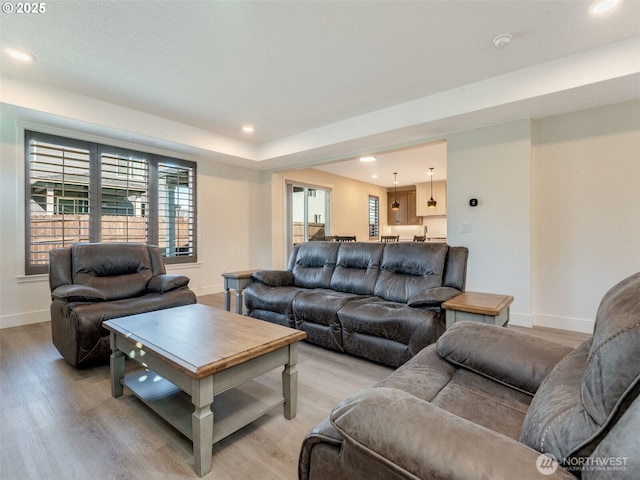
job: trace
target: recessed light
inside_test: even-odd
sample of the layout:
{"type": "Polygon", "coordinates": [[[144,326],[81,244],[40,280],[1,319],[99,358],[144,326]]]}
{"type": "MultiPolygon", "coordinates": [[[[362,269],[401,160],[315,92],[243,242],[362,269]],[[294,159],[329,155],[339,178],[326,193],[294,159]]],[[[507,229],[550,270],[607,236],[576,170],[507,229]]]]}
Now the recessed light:
{"type": "Polygon", "coordinates": [[[508,34],[501,34],[494,37],[493,42],[494,46],[497,48],[502,48],[509,44],[512,38],[512,35],[508,34]]]}
{"type": "Polygon", "coordinates": [[[373,162],[377,159],[376,158],[375,156],[363,156],[362,158],[361,156],[359,160],[362,162],[373,162]]]}
{"type": "Polygon", "coordinates": [[[253,133],[255,130],[253,126],[249,125],[246,125],[242,127],[242,131],[246,133],[253,133]]]}
{"type": "Polygon", "coordinates": [[[592,13],[597,14],[605,12],[615,7],[619,2],[619,0],[597,0],[596,2],[592,3],[589,9],[592,13]]]}
{"type": "Polygon", "coordinates": [[[376,179],[378,178],[378,175],[377,174],[373,174],[371,178],[376,179]]]}
{"type": "Polygon", "coordinates": [[[22,50],[11,48],[7,48],[6,47],[5,52],[13,58],[24,62],[29,62],[33,60],[34,56],[28,52],[22,50]]]}

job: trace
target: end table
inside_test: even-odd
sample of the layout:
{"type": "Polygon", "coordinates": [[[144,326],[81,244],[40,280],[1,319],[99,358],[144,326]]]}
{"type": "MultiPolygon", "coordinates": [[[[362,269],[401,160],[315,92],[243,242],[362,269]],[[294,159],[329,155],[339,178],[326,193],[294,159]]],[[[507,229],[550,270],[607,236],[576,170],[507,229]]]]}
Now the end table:
{"type": "Polygon", "coordinates": [[[224,308],[226,311],[230,311],[230,289],[234,289],[236,292],[236,304],[235,309],[236,313],[242,315],[243,305],[242,290],[248,285],[253,282],[252,275],[256,270],[245,270],[247,271],[226,272],[222,274],[224,281],[224,308]]]}
{"type": "Polygon", "coordinates": [[[443,303],[441,308],[446,309],[446,328],[448,328],[458,321],[475,321],[492,324],[500,326],[507,326],[509,321],[509,306],[514,300],[513,296],[507,295],[473,292],[466,292],[443,303]]]}

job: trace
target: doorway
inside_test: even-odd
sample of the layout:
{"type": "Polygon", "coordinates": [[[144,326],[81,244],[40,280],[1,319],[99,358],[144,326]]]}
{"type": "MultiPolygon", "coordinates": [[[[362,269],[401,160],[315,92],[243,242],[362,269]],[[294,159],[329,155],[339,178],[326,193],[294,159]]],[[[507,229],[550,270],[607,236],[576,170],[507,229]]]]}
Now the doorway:
{"type": "Polygon", "coordinates": [[[286,187],[287,191],[286,200],[287,230],[287,258],[295,244],[317,240],[324,240],[326,236],[331,235],[330,210],[331,189],[318,186],[287,182],[286,187]]]}

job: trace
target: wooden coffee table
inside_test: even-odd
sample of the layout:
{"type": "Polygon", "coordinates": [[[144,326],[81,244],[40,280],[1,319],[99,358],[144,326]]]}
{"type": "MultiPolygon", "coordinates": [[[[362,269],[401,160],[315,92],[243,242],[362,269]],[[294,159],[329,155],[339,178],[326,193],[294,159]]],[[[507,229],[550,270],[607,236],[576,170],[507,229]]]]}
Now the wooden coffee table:
{"type": "Polygon", "coordinates": [[[280,405],[284,405],[284,416],[288,419],[295,418],[297,398],[297,342],[307,337],[304,332],[199,304],[194,304],[104,321],[103,325],[109,330],[112,353],[110,361],[112,395],[117,398],[123,394],[123,385],[128,387],[136,396],[193,442],[195,471],[201,477],[212,470],[212,445],[280,405]],[[284,365],[282,376],[282,392],[275,392],[252,379],[284,365]],[[137,361],[146,368],[125,377],[125,357],[137,361]]]}

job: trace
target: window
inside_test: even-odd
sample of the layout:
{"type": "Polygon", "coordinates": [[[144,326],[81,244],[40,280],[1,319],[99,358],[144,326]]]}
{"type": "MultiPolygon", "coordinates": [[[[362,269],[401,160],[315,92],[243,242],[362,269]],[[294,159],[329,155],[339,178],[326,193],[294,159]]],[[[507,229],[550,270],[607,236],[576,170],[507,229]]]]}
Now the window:
{"type": "Polygon", "coordinates": [[[26,177],[26,224],[25,272],[29,274],[46,273],[48,269],[48,250],[82,242],[141,242],[160,246],[167,263],[196,262],[196,164],[192,162],[104,145],[27,131],[25,135],[26,177]]]}
{"type": "Polygon", "coordinates": [[[100,177],[101,185],[99,189],[100,197],[100,242],[113,242],[122,241],[148,243],[147,227],[148,219],[147,194],[149,160],[147,156],[117,149],[107,150],[102,149],[100,157],[100,177]]]}
{"type": "Polygon", "coordinates": [[[379,197],[370,195],[369,198],[368,210],[369,212],[369,239],[372,240],[378,239],[379,235],[379,197]]]}
{"type": "Polygon", "coordinates": [[[161,161],[158,165],[158,210],[159,234],[158,245],[168,251],[175,252],[175,256],[194,256],[193,244],[194,246],[195,218],[193,214],[194,196],[195,170],[189,167],[161,161]]]}

